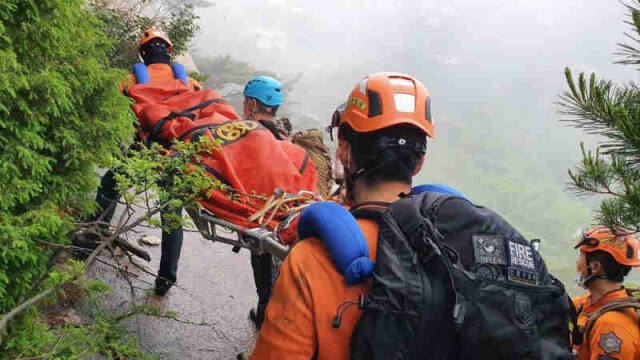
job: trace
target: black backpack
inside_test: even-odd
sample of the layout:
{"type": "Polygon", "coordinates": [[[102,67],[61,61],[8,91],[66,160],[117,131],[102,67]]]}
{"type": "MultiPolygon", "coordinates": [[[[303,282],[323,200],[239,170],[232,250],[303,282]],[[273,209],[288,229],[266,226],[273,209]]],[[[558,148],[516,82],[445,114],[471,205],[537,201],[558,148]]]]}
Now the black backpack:
{"type": "Polygon", "coordinates": [[[486,208],[477,206],[465,199],[451,195],[430,192],[406,197],[392,204],[381,214],[366,208],[352,210],[355,217],[375,218],[380,224],[377,247],[377,258],[370,291],[363,304],[363,314],[351,336],[351,359],[519,359],[572,359],[569,324],[572,320],[572,303],[562,284],[549,274],[540,255],[520,233],[496,213],[486,208]]]}

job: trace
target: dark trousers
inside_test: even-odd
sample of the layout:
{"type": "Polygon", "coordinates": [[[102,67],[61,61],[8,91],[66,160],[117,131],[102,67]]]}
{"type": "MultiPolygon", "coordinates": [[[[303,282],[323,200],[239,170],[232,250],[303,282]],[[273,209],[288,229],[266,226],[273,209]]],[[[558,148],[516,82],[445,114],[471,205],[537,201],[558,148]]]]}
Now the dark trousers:
{"type": "MultiPolygon", "coordinates": [[[[183,229],[182,228],[170,230],[169,232],[162,230],[161,256],[158,274],[159,277],[176,283],[177,278],[177,271],[178,263],[180,258],[183,241],[183,229]]],[[[161,219],[162,223],[165,223],[164,217],[168,213],[161,213],[161,219]]],[[[175,211],[178,216],[182,216],[182,208],[175,211]]]]}
{"type": "MultiPolygon", "coordinates": [[[[164,279],[174,282],[176,281],[178,261],[179,261],[183,239],[183,229],[179,228],[168,232],[163,230],[162,237],[160,267],[158,272],[158,276],[164,279]]],[[[115,179],[115,173],[109,169],[102,178],[98,189],[96,198],[99,208],[93,219],[94,221],[101,217],[101,221],[105,223],[110,223],[115,213],[116,206],[110,206],[117,203],[120,195],[116,188],[117,183],[115,179]]],[[[161,212],[162,223],[164,223],[165,212],[161,212]]],[[[183,209],[179,209],[174,213],[181,215],[183,209]]]]}
{"type": "Polygon", "coordinates": [[[270,253],[264,253],[259,255],[253,252],[251,254],[251,261],[258,297],[258,307],[264,309],[268,302],[272,292],[273,286],[278,275],[278,270],[270,253]]]}

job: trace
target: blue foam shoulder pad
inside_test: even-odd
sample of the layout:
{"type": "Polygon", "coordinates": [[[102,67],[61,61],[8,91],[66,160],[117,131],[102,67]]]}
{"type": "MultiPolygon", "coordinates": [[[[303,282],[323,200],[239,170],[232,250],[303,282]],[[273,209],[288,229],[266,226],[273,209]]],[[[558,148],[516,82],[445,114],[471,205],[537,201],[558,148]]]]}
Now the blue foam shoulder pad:
{"type": "Polygon", "coordinates": [[[146,84],[150,82],[150,79],[148,70],[144,63],[137,63],[133,65],[133,73],[136,79],[136,84],[146,84]]]}
{"type": "Polygon", "coordinates": [[[182,80],[185,84],[185,85],[189,86],[188,78],[187,73],[185,68],[182,64],[176,63],[172,63],[171,66],[172,69],[174,74],[174,78],[177,79],[182,80]]]}
{"type": "Polygon", "coordinates": [[[455,195],[463,198],[469,200],[467,197],[457,190],[449,186],[442,184],[425,184],[423,185],[419,185],[412,188],[412,194],[419,194],[425,191],[442,193],[446,194],[455,195]]]}
{"type": "Polygon", "coordinates": [[[319,237],[323,242],[330,255],[335,267],[342,273],[347,284],[354,285],[362,282],[370,276],[375,265],[369,258],[368,244],[365,237],[352,214],[339,204],[332,202],[318,202],[305,209],[301,215],[298,224],[298,236],[302,239],[310,237],[319,237]]]}
{"type": "MultiPolygon", "coordinates": [[[[369,258],[368,244],[365,237],[352,214],[339,204],[332,202],[318,202],[305,209],[301,215],[298,224],[298,238],[318,237],[322,240],[335,266],[344,277],[347,284],[352,285],[359,284],[371,276],[375,265],[369,258]]],[[[417,194],[428,191],[455,195],[467,199],[462,193],[446,185],[438,184],[425,184],[412,188],[412,193],[417,194]]]]}

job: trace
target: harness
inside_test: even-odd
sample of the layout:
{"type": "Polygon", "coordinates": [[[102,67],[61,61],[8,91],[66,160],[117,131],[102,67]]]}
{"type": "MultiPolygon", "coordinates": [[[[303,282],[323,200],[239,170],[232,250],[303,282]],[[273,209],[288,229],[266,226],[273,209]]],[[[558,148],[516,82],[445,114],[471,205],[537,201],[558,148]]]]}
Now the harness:
{"type": "Polygon", "coordinates": [[[358,203],[349,210],[356,219],[361,218],[371,220],[379,224],[382,215],[385,211],[392,203],[386,202],[368,201],[370,202],[366,202],[358,203]]]}
{"type": "MultiPolygon", "coordinates": [[[[144,63],[135,63],[132,70],[136,80],[136,84],[146,84],[150,82],[150,76],[147,67],[144,63]]],[[[185,85],[189,85],[187,73],[185,68],[182,64],[176,63],[171,63],[170,66],[172,69],[174,76],[174,78],[183,81],[185,85]]]]}
{"type": "MultiPolygon", "coordinates": [[[[592,329],[599,318],[610,311],[622,311],[629,308],[634,309],[640,322],[640,298],[636,297],[640,294],[640,289],[625,289],[629,297],[625,298],[615,299],[608,302],[600,308],[592,313],[586,315],[587,321],[584,326],[577,326],[574,331],[573,338],[575,345],[582,345],[584,338],[589,341],[592,329]]],[[[584,309],[584,304],[583,303],[577,310],[578,317],[584,309]]]]}

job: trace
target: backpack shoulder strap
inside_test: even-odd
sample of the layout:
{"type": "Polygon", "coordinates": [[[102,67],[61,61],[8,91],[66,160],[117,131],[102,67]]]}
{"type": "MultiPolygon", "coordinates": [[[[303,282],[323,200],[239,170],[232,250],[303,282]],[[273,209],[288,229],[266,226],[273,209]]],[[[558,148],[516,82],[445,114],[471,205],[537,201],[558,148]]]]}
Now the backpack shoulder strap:
{"type": "Polygon", "coordinates": [[[633,297],[626,298],[616,299],[610,301],[596,311],[588,315],[587,320],[585,327],[585,338],[588,339],[590,338],[590,334],[597,320],[603,315],[608,312],[613,311],[619,311],[630,308],[634,309],[636,313],[640,311],[640,299],[633,297]]]}
{"type": "Polygon", "coordinates": [[[182,64],[176,63],[171,63],[171,67],[173,71],[175,79],[177,79],[182,80],[185,84],[185,85],[189,86],[188,78],[187,73],[185,68],[182,64]]]}
{"type": "Polygon", "coordinates": [[[460,302],[459,296],[456,290],[453,272],[459,257],[455,254],[456,261],[452,261],[452,249],[444,243],[442,234],[437,230],[436,226],[429,217],[430,213],[437,211],[437,207],[450,198],[457,198],[457,196],[433,192],[427,192],[417,195],[404,197],[390,206],[388,211],[383,214],[381,223],[393,224],[401,231],[410,245],[418,255],[423,266],[435,258],[440,258],[446,270],[446,276],[453,307],[452,316],[455,326],[459,326],[464,318],[464,309],[460,302]]]}
{"type": "Polygon", "coordinates": [[[136,84],[146,84],[150,82],[150,78],[148,70],[145,64],[143,63],[137,63],[133,65],[133,69],[132,70],[134,75],[136,79],[136,84]]]}
{"type": "Polygon", "coordinates": [[[386,202],[366,202],[360,203],[354,206],[350,210],[351,214],[357,219],[359,218],[372,220],[379,223],[383,214],[391,204],[386,202]]]}

